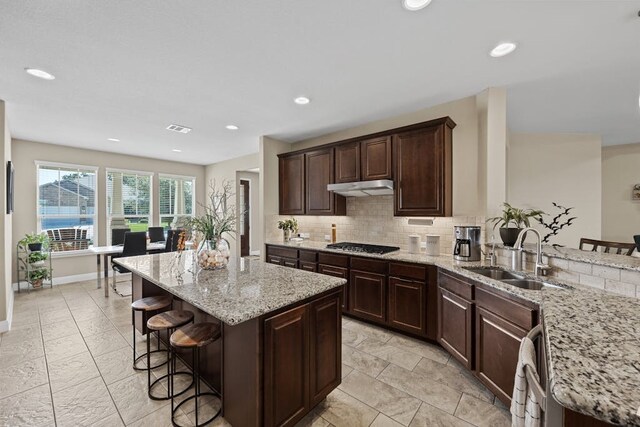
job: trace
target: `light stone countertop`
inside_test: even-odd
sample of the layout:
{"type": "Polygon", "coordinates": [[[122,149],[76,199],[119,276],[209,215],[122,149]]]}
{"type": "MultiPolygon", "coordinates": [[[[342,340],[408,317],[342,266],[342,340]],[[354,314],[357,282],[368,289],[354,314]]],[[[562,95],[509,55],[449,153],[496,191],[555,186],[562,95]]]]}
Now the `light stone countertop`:
{"type": "MultiPolygon", "coordinates": [[[[383,255],[354,253],[326,248],[326,243],[306,241],[299,243],[287,243],[273,241],[266,244],[359,256],[437,266],[540,305],[543,319],[551,389],[554,398],[563,406],[578,412],[618,425],[640,426],[640,299],[625,297],[602,290],[574,283],[545,278],[545,282],[563,285],[564,289],[545,288],[541,291],[523,290],[462,268],[472,266],[481,266],[482,262],[472,263],[455,261],[452,256],[428,257],[424,254],[411,254],[405,251],[398,251],[383,255]]],[[[549,256],[554,256],[549,251],[566,254],[579,261],[592,260],[601,265],[634,270],[635,257],[620,266],[610,259],[622,256],[586,252],[582,254],[573,254],[578,250],[545,248],[549,256]]]]}
{"type": "Polygon", "coordinates": [[[227,269],[212,271],[195,269],[195,251],[185,251],[180,254],[176,252],[118,258],[114,261],[176,296],[229,325],[235,325],[346,284],[346,280],[270,264],[254,259],[232,259],[227,269]]]}

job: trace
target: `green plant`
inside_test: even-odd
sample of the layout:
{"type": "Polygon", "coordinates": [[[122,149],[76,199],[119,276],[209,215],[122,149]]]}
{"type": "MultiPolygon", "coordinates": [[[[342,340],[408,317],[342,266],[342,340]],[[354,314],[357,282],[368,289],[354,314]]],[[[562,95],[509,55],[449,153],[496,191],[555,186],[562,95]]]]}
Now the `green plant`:
{"type": "Polygon", "coordinates": [[[48,243],[49,240],[46,234],[42,233],[28,233],[18,242],[23,246],[25,246],[29,244],[40,243],[44,244],[48,243]]]}
{"type": "Polygon", "coordinates": [[[288,230],[294,232],[298,230],[298,224],[296,219],[292,217],[291,219],[283,220],[278,221],[278,229],[280,229],[286,231],[288,230]]]}
{"type": "Polygon", "coordinates": [[[51,271],[49,269],[43,268],[45,269],[39,269],[33,270],[29,272],[29,282],[33,282],[41,280],[45,280],[49,279],[51,275],[51,271]]]}
{"type": "Polygon", "coordinates": [[[48,254],[44,252],[32,252],[28,255],[27,259],[30,264],[36,263],[37,262],[46,260],[48,258],[48,254]]]}
{"type": "Polygon", "coordinates": [[[504,201],[502,215],[496,217],[488,218],[487,221],[493,223],[493,228],[508,228],[510,224],[513,224],[515,228],[519,228],[530,227],[530,218],[538,219],[545,213],[540,210],[515,208],[508,203],[504,201]]]}
{"type": "Polygon", "coordinates": [[[192,230],[201,234],[204,240],[214,240],[218,238],[222,238],[223,233],[227,233],[234,237],[236,223],[238,216],[236,212],[235,206],[232,202],[235,194],[232,190],[232,184],[229,180],[224,180],[221,187],[216,187],[215,181],[210,182],[209,204],[199,204],[204,213],[202,215],[193,217],[188,220],[188,225],[192,230]]]}

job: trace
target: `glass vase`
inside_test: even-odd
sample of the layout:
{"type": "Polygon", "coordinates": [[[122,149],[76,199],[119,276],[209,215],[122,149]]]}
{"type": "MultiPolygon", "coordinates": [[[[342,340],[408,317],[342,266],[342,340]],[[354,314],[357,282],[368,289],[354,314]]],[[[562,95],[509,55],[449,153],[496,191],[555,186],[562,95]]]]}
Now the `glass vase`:
{"type": "Polygon", "coordinates": [[[224,239],[219,237],[211,240],[204,240],[201,244],[197,256],[197,263],[200,268],[206,270],[214,270],[226,268],[229,262],[230,251],[228,242],[224,239]]]}

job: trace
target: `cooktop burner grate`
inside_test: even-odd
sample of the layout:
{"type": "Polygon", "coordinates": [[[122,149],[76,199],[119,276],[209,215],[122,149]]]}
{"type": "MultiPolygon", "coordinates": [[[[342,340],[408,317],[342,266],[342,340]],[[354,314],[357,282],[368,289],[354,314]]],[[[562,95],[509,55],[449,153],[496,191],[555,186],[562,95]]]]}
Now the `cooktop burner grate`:
{"type": "Polygon", "coordinates": [[[399,250],[399,247],[392,246],[376,245],[359,243],[347,242],[338,242],[340,243],[328,244],[327,247],[329,249],[336,249],[351,252],[361,253],[376,254],[384,254],[399,250]]]}

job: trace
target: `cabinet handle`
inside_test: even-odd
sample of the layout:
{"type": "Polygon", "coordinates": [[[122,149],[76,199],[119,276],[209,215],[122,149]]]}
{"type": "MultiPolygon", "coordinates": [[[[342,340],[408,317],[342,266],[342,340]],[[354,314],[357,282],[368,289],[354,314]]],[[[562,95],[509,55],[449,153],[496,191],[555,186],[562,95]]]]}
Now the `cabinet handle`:
{"type": "Polygon", "coordinates": [[[338,275],[341,277],[343,276],[343,272],[342,271],[338,271],[330,269],[323,269],[322,272],[322,274],[330,274],[328,275],[334,274],[338,275]]]}
{"type": "Polygon", "coordinates": [[[442,298],[450,302],[464,310],[467,310],[467,307],[453,300],[447,296],[443,294],[442,293],[442,298]]]}

